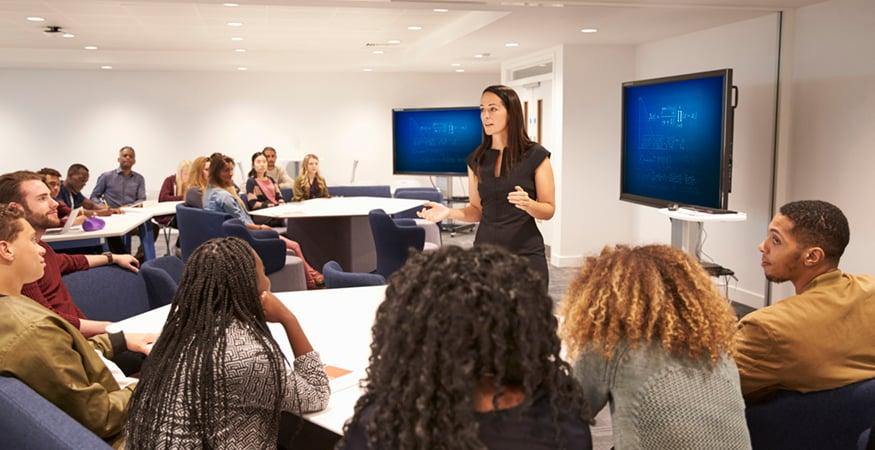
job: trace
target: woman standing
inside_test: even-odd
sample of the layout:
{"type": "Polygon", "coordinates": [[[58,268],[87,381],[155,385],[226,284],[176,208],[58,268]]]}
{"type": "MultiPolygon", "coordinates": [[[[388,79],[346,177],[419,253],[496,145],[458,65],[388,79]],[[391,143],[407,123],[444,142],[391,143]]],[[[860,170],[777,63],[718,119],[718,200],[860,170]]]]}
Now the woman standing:
{"type": "Polygon", "coordinates": [[[245,242],[236,238],[216,238],[203,243],[189,258],[161,335],[144,366],[141,379],[131,401],[126,448],[133,449],[206,448],[276,448],[281,411],[304,413],[325,409],[329,396],[328,380],[318,353],[314,351],[297,319],[272,293],[261,260],[245,242]],[[285,328],[294,357],[290,368],[266,322],[278,322],[285,328]]]}
{"type": "Polygon", "coordinates": [[[550,281],[543,238],[534,219],[547,220],[553,217],[555,210],[555,188],[552,167],[549,160],[550,153],[540,145],[531,141],[526,134],[524,116],[519,98],[513,89],[499,85],[487,87],[482,94],[480,108],[483,127],[482,144],[468,157],[469,203],[464,208],[452,209],[438,203],[428,202],[418,216],[437,223],[447,218],[480,223],[474,241],[474,245],[491,244],[500,246],[528,259],[531,267],[541,274],[545,285],[550,281]]]}
{"type": "Polygon", "coordinates": [[[330,197],[325,180],[321,175],[319,171],[319,160],[317,156],[313,154],[306,154],[302,162],[301,171],[300,175],[296,178],[293,189],[293,201],[299,201],[316,198],[325,198],[330,197]]]}

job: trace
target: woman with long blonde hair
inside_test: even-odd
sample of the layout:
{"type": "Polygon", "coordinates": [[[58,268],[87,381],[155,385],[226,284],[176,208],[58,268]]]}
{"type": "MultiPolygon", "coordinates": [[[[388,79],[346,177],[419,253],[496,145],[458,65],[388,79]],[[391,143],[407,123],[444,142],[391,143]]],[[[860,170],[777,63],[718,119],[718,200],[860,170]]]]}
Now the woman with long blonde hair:
{"type": "Polygon", "coordinates": [[[319,158],[313,154],[306,154],[302,160],[300,175],[296,178],[293,189],[293,201],[299,201],[316,198],[325,198],[330,197],[325,179],[321,175],[319,171],[319,158]]]}
{"type": "Polygon", "coordinates": [[[202,198],[203,194],[208,188],[209,184],[208,180],[210,164],[210,159],[201,155],[193,160],[189,168],[189,174],[183,185],[182,191],[185,197],[184,198],[186,205],[194,207],[202,207],[202,198]]]}
{"type": "Polygon", "coordinates": [[[563,321],[560,334],[574,363],[575,375],[583,386],[586,400],[595,413],[610,400],[615,449],[750,449],[750,439],[746,424],[737,368],[732,358],[735,318],[727,301],[717,291],[701,265],[687,254],[664,245],[632,246],[605,247],[600,255],[587,258],[559,308],[563,321]]]}

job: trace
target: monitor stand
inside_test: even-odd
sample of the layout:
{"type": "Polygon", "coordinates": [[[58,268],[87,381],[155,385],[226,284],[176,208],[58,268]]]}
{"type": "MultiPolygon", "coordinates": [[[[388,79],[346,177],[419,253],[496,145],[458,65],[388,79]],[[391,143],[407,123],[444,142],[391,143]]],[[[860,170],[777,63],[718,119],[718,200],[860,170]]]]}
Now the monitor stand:
{"type": "MultiPolygon", "coordinates": [[[[468,232],[473,230],[476,224],[472,223],[456,223],[456,221],[452,219],[446,219],[441,226],[442,231],[446,231],[450,232],[450,236],[454,237],[457,232],[468,232]]],[[[446,179],[446,202],[448,207],[452,208],[457,199],[453,196],[453,177],[451,176],[441,177],[446,179]]],[[[463,201],[467,202],[467,198],[464,198],[463,201]]]]}
{"type": "Polygon", "coordinates": [[[671,224],[671,245],[693,256],[701,262],[701,240],[704,222],[738,222],[745,221],[747,217],[745,213],[741,212],[715,214],[683,208],[672,210],[666,208],[658,210],[669,217],[671,224]]]}

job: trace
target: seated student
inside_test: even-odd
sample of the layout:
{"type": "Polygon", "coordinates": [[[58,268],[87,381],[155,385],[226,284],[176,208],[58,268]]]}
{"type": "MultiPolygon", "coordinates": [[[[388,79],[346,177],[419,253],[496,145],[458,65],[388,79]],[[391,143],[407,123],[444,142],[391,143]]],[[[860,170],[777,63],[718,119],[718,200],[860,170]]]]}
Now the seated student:
{"type": "Polygon", "coordinates": [[[293,190],[293,201],[299,201],[316,198],[325,198],[330,197],[325,180],[319,172],[319,160],[317,156],[312,154],[306,154],[302,162],[301,173],[295,180],[293,190]]]}
{"type": "Polygon", "coordinates": [[[552,299],[525,260],[497,247],[483,246],[467,249],[444,247],[432,254],[413,254],[402,268],[389,279],[385,300],[378,308],[373,329],[372,352],[363,391],[339,448],[364,450],[493,448],[498,449],[592,449],[588,409],[568,364],[561,359],[552,299]]]}
{"type": "Polygon", "coordinates": [[[111,441],[117,439],[124,425],[128,403],[134,388],[132,383],[122,389],[100,356],[110,357],[125,349],[148,354],[147,344],[155,340],[155,335],[129,334],[98,335],[87,340],[74,326],[51,311],[22,295],[22,286],[43,277],[43,255],[45,251],[38,243],[36,232],[24,218],[21,208],[0,203],[0,331],[0,375],[15,377],[101,438],[111,441]]]}
{"type": "MultiPolygon", "coordinates": [[[[118,208],[146,201],[145,180],[143,176],[132,169],[136,162],[135,150],[131,147],[126,146],[119,149],[117,161],[120,167],[100,174],[90,197],[93,202],[101,202],[108,207],[118,208]]],[[[105,240],[110,250],[116,253],[123,253],[128,251],[122,237],[112,237],[105,240]]],[[[136,254],[137,260],[144,261],[144,249],[141,244],[136,254]]],[[[153,239],[157,239],[158,235],[157,225],[152,224],[152,231],[153,239]]],[[[142,239],[142,234],[138,228],[129,235],[137,235],[142,239]]]]}
{"type": "MultiPolygon", "coordinates": [[[[246,211],[243,201],[238,195],[232,180],[234,168],[234,160],[226,156],[211,157],[210,165],[209,180],[210,185],[203,198],[203,208],[207,210],[222,212],[230,214],[242,222],[249,230],[271,230],[268,225],[256,225],[246,211]]],[[[324,276],[312,267],[307,262],[298,243],[279,234],[279,238],[283,240],[287,249],[291,250],[304,261],[305,274],[308,290],[324,286],[324,276]]]]}
{"type": "Polygon", "coordinates": [[[75,304],[62,279],[62,275],[112,263],[134,272],[138,271],[138,261],[130,255],[114,254],[108,252],[101,255],[76,255],[58,254],[47,244],[40,239],[47,229],[61,226],[57,213],[57,203],[50,196],[48,187],[42,182],[41,176],[33,172],[19,171],[0,176],[0,202],[10,204],[21,208],[29,224],[35,229],[37,242],[45,250],[45,274],[37,280],[27,283],[23,288],[23,294],[49,309],[65,319],[87,336],[104,333],[109,322],[88,320],[75,304]]]}
{"type": "MultiPolygon", "coordinates": [[[[42,176],[42,180],[46,184],[50,191],[50,196],[58,202],[57,213],[62,224],[64,222],[72,211],[71,207],[61,200],[58,200],[61,186],[61,174],[57,170],[49,168],[42,168],[37,173],[42,176]]],[[[75,224],[80,225],[86,218],[84,214],[81,214],[76,220],[75,224]]]]}
{"type": "Polygon", "coordinates": [[[606,247],[599,256],[589,257],[572,283],[561,305],[560,316],[564,318],[561,333],[570,358],[575,358],[575,375],[582,385],[586,400],[596,413],[610,400],[614,449],[751,449],[736,365],[731,357],[735,319],[728,302],[718,294],[702,267],[687,254],[664,245],[649,245],[641,247],[606,247]]]}
{"type": "MultiPolygon", "coordinates": [[[[163,181],[159,194],[158,202],[162,202],[183,201],[184,194],[183,187],[188,178],[191,161],[187,160],[181,160],[177,167],[176,173],[169,176],[163,181]]],[[[156,217],[155,220],[159,223],[166,226],[173,220],[173,215],[156,217]]]]}
{"type": "Polygon", "coordinates": [[[271,177],[277,183],[280,188],[288,189],[292,188],[294,181],[286,172],[285,168],[283,167],[276,166],[277,156],[276,150],[272,147],[267,146],[261,151],[265,156],[268,164],[267,171],[267,175],[271,177]]]}
{"type": "Polygon", "coordinates": [[[875,302],[875,276],[846,274],[838,268],[840,258],[849,241],[849,226],[846,218],[839,208],[827,202],[810,200],[792,202],[782,206],[769,225],[767,237],[759,245],[764,273],[770,282],[791,281],[795,287],[796,295],[746,315],[738,324],[737,362],[741,378],[742,391],[749,403],[763,400],[778,390],[807,392],[831,389],[875,377],[875,302]]]}
{"type": "Polygon", "coordinates": [[[133,397],[127,429],[127,449],[176,448],[276,448],[281,411],[304,413],[325,409],[329,396],[329,383],[318,353],[314,351],[296,318],[272,293],[260,259],[244,241],[231,237],[213,239],[200,246],[189,258],[161,335],[144,367],[139,385],[133,397]],[[267,321],[283,324],[295,357],[291,370],[268,328],[267,321]]]}
{"type": "Polygon", "coordinates": [[[184,194],[184,205],[197,208],[203,208],[203,195],[208,188],[209,184],[208,180],[210,164],[210,158],[201,156],[194,159],[190,166],[188,175],[182,184],[181,190],[184,194]]]}
{"type": "MultiPolygon", "coordinates": [[[[272,178],[267,175],[267,161],[263,153],[259,152],[252,155],[252,168],[248,175],[246,184],[247,202],[247,207],[250,211],[272,207],[285,203],[279,187],[272,178]]],[[[285,227],[284,220],[277,218],[255,217],[253,219],[256,224],[265,224],[274,227],[285,227]]]]}
{"type": "Polygon", "coordinates": [[[61,184],[58,194],[54,197],[59,203],[63,201],[66,205],[72,208],[82,207],[86,216],[94,216],[92,215],[106,216],[121,212],[115,208],[108,208],[104,205],[93,202],[82,194],[82,190],[89,180],[89,169],[85,166],[79,163],[75,163],[68,167],[67,176],[61,184]]]}

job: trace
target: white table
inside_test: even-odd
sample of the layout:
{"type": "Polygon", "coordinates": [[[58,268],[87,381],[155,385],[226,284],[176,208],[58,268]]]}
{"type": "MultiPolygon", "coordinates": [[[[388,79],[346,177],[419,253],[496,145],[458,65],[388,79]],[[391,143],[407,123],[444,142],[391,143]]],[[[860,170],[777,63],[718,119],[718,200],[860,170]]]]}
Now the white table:
{"type": "Polygon", "coordinates": [[[287,219],[287,235],[299,243],[308,262],[319,271],[327,261],[336,260],[346,271],[361,272],[372,272],[376,267],[376,252],[367,215],[372,209],[382,209],[388,214],[393,214],[423,205],[426,200],[373,197],[332,197],[293,202],[270,208],[250,212],[251,215],[287,219]]]}
{"type": "Polygon", "coordinates": [[[43,241],[49,243],[96,239],[124,236],[136,228],[140,227],[145,260],[150,260],[155,258],[154,240],[152,234],[152,227],[147,224],[152,217],[163,215],[175,214],[175,206],[182,202],[160,202],[132,208],[121,208],[124,214],[115,214],[110,216],[98,217],[107,223],[103,229],[89,232],[78,228],[65,233],[53,234],[46,234],[42,237],[43,241]]]}
{"type": "MultiPolygon", "coordinates": [[[[370,345],[372,340],[371,329],[377,308],[384,298],[385,286],[366,287],[277,293],[277,297],[295,314],[316,351],[320,353],[322,360],[325,364],[352,370],[352,373],[331,381],[331,397],[325,410],[304,416],[307,420],[341,436],[344,423],[353,415],[355,403],[362,393],[357,383],[364,375],[370,353],[370,345]]],[[[170,306],[168,305],[110,325],[106,330],[110,332],[159,332],[166,320],[170,306]]],[[[294,359],[286,334],[280,324],[269,324],[271,332],[282,350],[290,361],[294,359]]]]}

